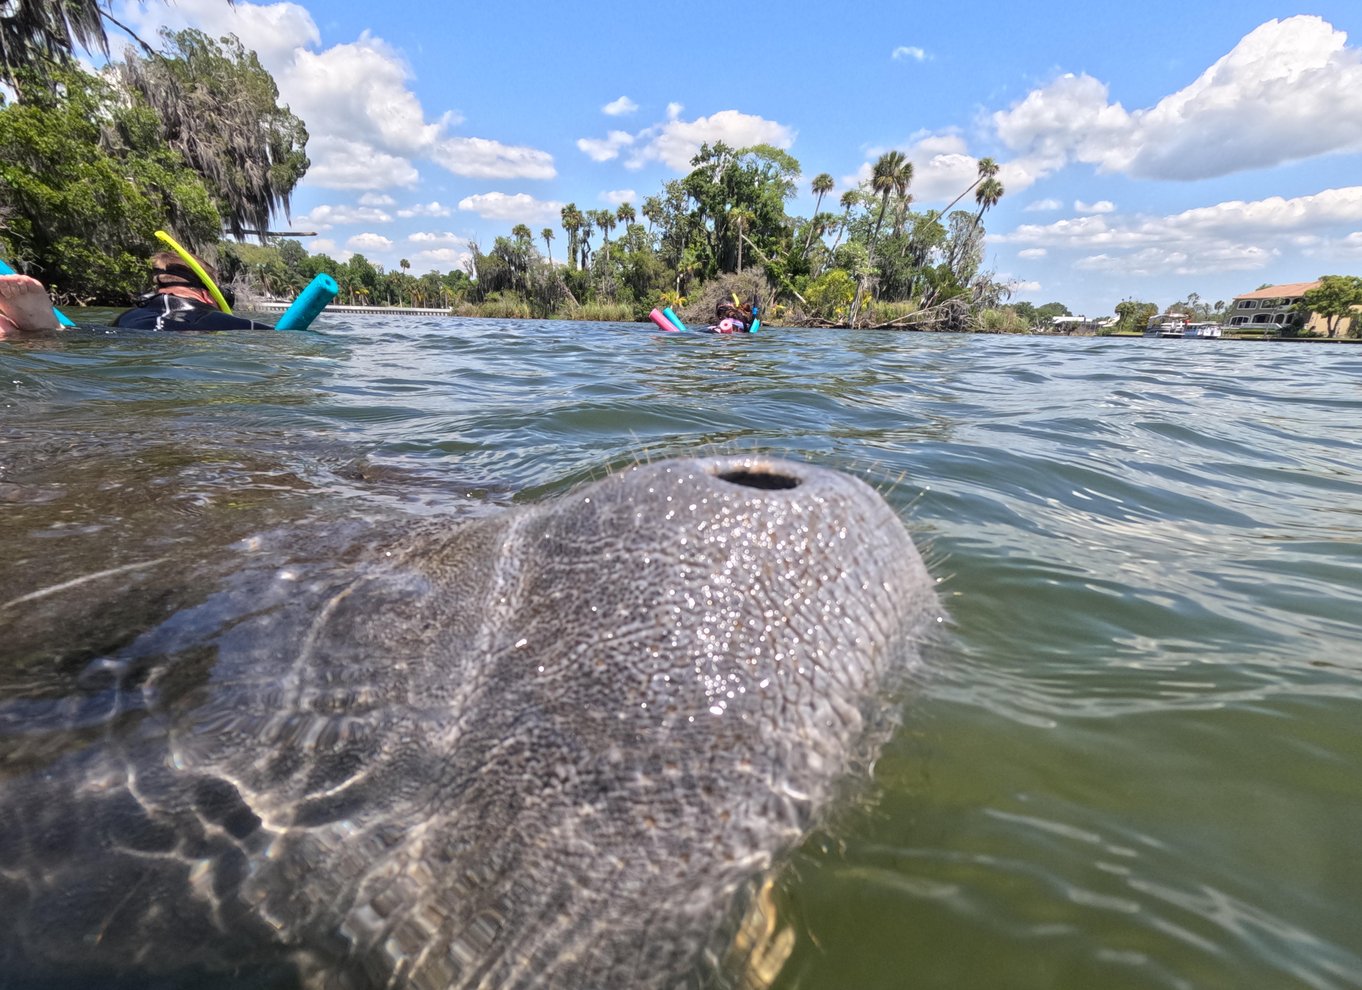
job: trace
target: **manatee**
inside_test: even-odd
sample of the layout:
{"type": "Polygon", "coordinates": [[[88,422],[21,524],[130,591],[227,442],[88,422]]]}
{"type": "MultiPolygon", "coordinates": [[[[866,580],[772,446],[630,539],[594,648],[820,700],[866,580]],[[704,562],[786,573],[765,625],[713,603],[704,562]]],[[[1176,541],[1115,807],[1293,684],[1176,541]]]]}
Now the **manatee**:
{"type": "MultiPolygon", "coordinates": [[[[751,456],[675,460],[631,467],[553,501],[458,523],[426,520],[262,535],[165,577],[193,599],[40,690],[11,683],[0,698],[0,983],[9,986],[243,986],[663,988],[732,982],[724,953],[762,877],[849,795],[891,729],[938,608],[931,580],[901,520],[869,485],[833,470],[751,456]]],[[[30,605],[17,600],[0,607],[0,625],[30,605]]]]}

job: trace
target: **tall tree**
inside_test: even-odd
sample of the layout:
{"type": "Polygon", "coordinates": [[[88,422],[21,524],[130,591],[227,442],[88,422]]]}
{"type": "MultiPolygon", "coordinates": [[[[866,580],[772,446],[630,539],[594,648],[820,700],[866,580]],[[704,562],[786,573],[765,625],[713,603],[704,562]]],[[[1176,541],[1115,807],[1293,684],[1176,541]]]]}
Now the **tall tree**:
{"type": "Polygon", "coordinates": [[[941,213],[943,217],[962,199],[977,187],[983,180],[995,177],[999,171],[999,167],[995,160],[989,157],[978,159],[976,176],[973,182],[954,199],[941,213]]]}
{"type": "Polygon", "coordinates": [[[560,215],[561,224],[568,236],[567,252],[568,256],[568,269],[576,268],[578,253],[578,240],[583,221],[583,215],[573,202],[561,208],[560,215]]]}
{"type": "MultiPolygon", "coordinates": [[[[913,175],[913,166],[903,153],[897,150],[892,150],[881,155],[874,166],[870,183],[872,191],[880,196],[881,204],[869,242],[869,259],[866,270],[873,271],[877,242],[891,195],[905,196],[913,175]]],[[[866,277],[862,277],[858,282],[857,292],[851,307],[850,322],[854,327],[863,300],[866,277]]]]}
{"type": "Polygon", "coordinates": [[[849,224],[851,211],[860,201],[860,193],[856,190],[848,190],[840,196],[839,204],[843,210],[840,220],[837,234],[831,249],[835,252],[849,224]]]}
{"type": "Polygon", "coordinates": [[[546,246],[546,254],[549,264],[552,265],[551,246],[551,242],[554,237],[554,233],[551,227],[546,227],[541,230],[540,235],[544,241],[546,246]]]}
{"type": "Polygon", "coordinates": [[[247,228],[259,232],[262,242],[275,210],[288,215],[291,193],[310,165],[305,150],[308,135],[302,121],[280,104],[277,85],[253,52],[246,50],[235,36],[226,36],[219,44],[200,31],[191,29],[178,32],[162,31],[166,57],[140,58],[130,53],[120,72],[126,86],[143,97],[161,116],[164,138],[206,181],[231,232],[239,239],[247,228]]]}
{"type": "Polygon", "coordinates": [[[975,192],[975,199],[978,206],[978,210],[975,219],[976,225],[980,222],[984,213],[996,205],[1004,193],[1004,187],[1000,180],[990,177],[980,182],[975,192]]]}
{"type": "Polygon", "coordinates": [[[635,222],[636,218],[636,211],[630,202],[624,202],[619,205],[615,212],[615,216],[619,223],[627,228],[631,224],[635,222]]]}
{"type": "MultiPolygon", "coordinates": [[[[813,217],[816,221],[824,196],[834,188],[834,181],[832,176],[825,172],[814,177],[810,187],[817,197],[813,217]]],[[[807,257],[815,231],[816,224],[811,222],[809,226],[809,230],[804,249],[804,256],[807,257]]]]}
{"type": "Polygon", "coordinates": [[[1354,276],[1327,275],[1321,277],[1319,286],[1303,294],[1300,310],[1307,320],[1312,312],[1326,319],[1327,336],[1335,337],[1342,320],[1350,320],[1348,331],[1350,336],[1358,337],[1362,324],[1362,279],[1354,276]]]}

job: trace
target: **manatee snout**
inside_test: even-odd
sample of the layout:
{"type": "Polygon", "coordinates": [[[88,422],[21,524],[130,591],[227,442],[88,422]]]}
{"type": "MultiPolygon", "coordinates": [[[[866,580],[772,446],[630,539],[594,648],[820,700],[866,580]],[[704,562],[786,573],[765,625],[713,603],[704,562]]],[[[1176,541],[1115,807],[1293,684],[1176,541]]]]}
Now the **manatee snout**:
{"type": "Polygon", "coordinates": [[[145,634],[115,661],[154,669],[129,685],[104,733],[82,722],[68,746],[42,745],[43,761],[0,780],[0,872],[10,896],[0,910],[0,959],[27,973],[125,977],[184,969],[260,974],[275,966],[309,986],[514,987],[670,987],[711,981],[742,895],[830,809],[847,780],[863,774],[898,709],[895,699],[937,608],[931,581],[899,518],[867,484],[835,471],[757,456],[664,461],[630,468],[550,502],[459,525],[429,524],[363,536],[341,554],[305,548],[251,550],[200,604],[145,634]],[[61,820],[63,857],[44,854],[45,831],[61,820]],[[182,672],[208,655],[212,662],[197,680],[182,672]],[[133,886],[95,882],[109,876],[136,878],[133,886]]]}

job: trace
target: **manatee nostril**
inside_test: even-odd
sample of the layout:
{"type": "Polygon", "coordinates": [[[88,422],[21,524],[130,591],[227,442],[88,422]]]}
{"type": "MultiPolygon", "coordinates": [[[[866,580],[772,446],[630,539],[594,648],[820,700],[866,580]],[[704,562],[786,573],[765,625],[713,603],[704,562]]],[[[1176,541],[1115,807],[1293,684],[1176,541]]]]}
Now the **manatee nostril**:
{"type": "Polygon", "coordinates": [[[718,473],[715,477],[740,486],[763,490],[786,490],[796,488],[800,484],[800,480],[788,474],[769,470],[756,470],[743,468],[718,473]]]}

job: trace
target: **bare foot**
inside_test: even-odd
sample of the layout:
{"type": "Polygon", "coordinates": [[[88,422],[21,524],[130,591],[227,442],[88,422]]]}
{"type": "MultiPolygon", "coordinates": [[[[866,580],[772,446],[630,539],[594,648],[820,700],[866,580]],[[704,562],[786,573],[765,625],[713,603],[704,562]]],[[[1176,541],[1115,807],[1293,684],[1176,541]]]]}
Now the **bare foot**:
{"type": "Polygon", "coordinates": [[[19,275],[0,275],[0,336],[8,332],[49,329],[58,325],[51,300],[42,284],[29,276],[19,275]]]}

